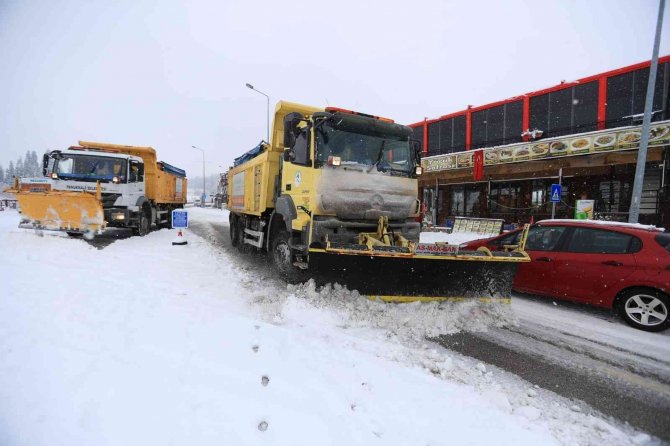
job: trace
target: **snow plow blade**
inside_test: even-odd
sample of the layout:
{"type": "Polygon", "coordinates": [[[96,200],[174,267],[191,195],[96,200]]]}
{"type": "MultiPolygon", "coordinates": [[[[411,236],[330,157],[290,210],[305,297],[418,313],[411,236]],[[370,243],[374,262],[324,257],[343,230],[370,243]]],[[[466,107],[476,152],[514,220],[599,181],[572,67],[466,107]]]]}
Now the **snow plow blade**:
{"type": "Polygon", "coordinates": [[[514,276],[520,263],[529,262],[530,258],[524,250],[528,229],[528,224],[523,233],[520,244],[516,249],[509,251],[492,252],[485,248],[480,248],[476,251],[459,251],[458,246],[441,243],[434,244],[408,243],[406,247],[368,244],[337,245],[327,242],[325,249],[310,249],[310,262],[314,261],[317,271],[329,271],[336,275],[338,282],[372,299],[393,302],[478,300],[482,302],[510,303],[514,276]]]}
{"type": "Polygon", "coordinates": [[[21,224],[30,226],[37,229],[54,230],[88,233],[98,233],[105,229],[104,213],[101,200],[101,189],[98,183],[96,193],[81,191],[54,191],[47,187],[39,189],[31,185],[22,186],[7,190],[7,192],[14,193],[18,202],[21,216],[21,224]]]}

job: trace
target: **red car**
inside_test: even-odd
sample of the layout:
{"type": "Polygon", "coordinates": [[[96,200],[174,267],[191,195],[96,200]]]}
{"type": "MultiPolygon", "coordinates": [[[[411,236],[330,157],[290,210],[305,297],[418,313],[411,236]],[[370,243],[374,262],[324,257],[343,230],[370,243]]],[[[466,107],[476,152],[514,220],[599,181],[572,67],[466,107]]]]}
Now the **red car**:
{"type": "MultiPolygon", "coordinates": [[[[597,221],[561,220],[545,220],[533,225],[530,229],[525,249],[533,261],[520,265],[513,284],[514,290],[584,303],[617,311],[630,326],[649,331],[661,331],[670,327],[668,312],[670,308],[670,234],[657,228],[633,224],[597,221]]],[[[506,246],[518,244],[521,234],[521,229],[488,239],[476,240],[459,245],[461,249],[468,250],[484,246],[491,250],[504,250],[506,246]]]]}

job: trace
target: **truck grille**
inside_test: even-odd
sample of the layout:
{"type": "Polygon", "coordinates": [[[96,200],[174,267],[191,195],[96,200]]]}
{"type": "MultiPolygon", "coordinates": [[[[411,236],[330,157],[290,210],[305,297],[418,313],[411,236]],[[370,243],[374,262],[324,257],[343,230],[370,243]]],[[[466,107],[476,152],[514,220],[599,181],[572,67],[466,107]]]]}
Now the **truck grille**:
{"type": "Polygon", "coordinates": [[[102,193],[102,204],[103,208],[108,208],[113,206],[115,202],[121,195],[122,194],[110,193],[102,193]]]}

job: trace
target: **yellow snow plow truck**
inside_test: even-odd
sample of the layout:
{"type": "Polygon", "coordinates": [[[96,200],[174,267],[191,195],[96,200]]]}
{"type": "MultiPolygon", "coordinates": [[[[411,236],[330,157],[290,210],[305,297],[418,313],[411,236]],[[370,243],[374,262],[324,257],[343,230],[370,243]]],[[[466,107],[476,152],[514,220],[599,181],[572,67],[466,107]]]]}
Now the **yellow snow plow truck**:
{"type": "Polygon", "coordinates": [[[108,227],[132,228],[136,235],[144,236],[154,223],[160,226],[171,227],[171,210],[183,207],[186,200],[187,184],[185,171],[158,160],[154,148],[79,141],[79,145],[63,150],[53,150],[43,156],[43,178],[23,178],[15,181],[14,187],[7,191],[16,194],[21,215],[21,225],[41,229],[64,231],[71,235],[85,234],[90,237],[100,233],[108,227]]]}
{"type": "Polygon", "coordinates": [[[280,101],[275,109],[271,143],[262,142],[255,148],[236,159],[228,174],[228,202],[231,244],[244,249],[249,245],[268,252],[279,273],[290,282],[302,281],[321,273],[337,271],[337,280],[362,294],[388,301],[451,299],[509,300],[513,278],[519,263],[530,260],[524,249],[525,233],[519,248],[508,252],[491,252],[485,248],[475,251],[461,251],[458,246],[441,243],[420,243],[418,185],[417,176],[421,174],[419,146],[411,140],[412,130],[388,119],[331,107],[323,109],[280,101]]]}

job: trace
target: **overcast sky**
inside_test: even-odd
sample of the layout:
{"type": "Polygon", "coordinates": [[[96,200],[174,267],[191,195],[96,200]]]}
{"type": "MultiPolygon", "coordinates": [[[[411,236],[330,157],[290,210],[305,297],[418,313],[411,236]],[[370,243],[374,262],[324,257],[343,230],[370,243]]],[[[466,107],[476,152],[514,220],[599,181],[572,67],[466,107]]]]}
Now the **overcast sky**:
{"type": "MultiPolygon", "coordinates": [[[[0,0],[0,162],[4,167],[30,149],[40,152],[76,144],[79,139],[156,147],[160,159],[186,169],[190,176],[201,175],[202,157],[191,145],[205,149],[208,174],[216,172],[266,137],[266,98],[244,87],[247,81],[271,97],[271,108],[281,99],[318,106],[331,105],[389,117],[406,124],[464,109],[467,104],[480,105],[651,58],[658,0],[541,1],[537,0],[479,1],[283,1],[61,1],[0,0]]],[[[660,55],[669,54],[667,7],[660,55]]]]}

